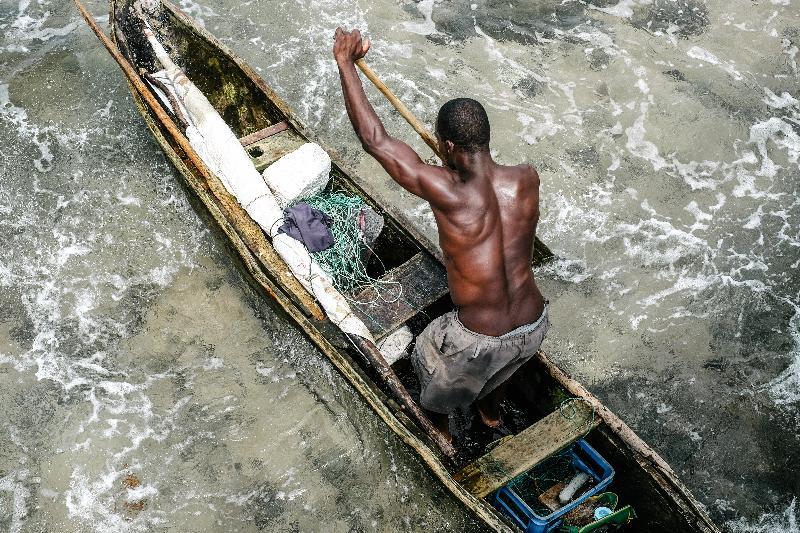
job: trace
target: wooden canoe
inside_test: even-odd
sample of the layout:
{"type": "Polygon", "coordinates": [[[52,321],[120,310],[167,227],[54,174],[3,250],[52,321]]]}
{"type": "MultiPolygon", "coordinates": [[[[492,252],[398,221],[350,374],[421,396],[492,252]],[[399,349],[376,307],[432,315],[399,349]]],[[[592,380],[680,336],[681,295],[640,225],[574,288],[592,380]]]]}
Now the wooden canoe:
{"type": "MultiPolygon", "coordinates": [[[[261,230],[192,151],[180,127],[180,118],[164,112],[139,75],[154,68],[142,38],[128,21],[132,0],[112,0],[110,21],[113,43],[111,50],[128,77],[134,101],[152,133],[199,202],[193,202],[216,225],[238,255],[251,278],[296,323],[394,433],[405,442],[463,506],[495,531],[514,531],[518,529],[489,503],[488,495],[512,478],[584,436],[614,467],[617,473],[610,488],[620,496],[620,503],[633,505],[638,516],[628,529],[653,533],[692,532],[714,533],[719,531],[664,460],[582,385],[566,375],[542,351],[512,378],[510,400],[516,419],[517,434],[487,452],[482,446],[462,447],[457,461],[447,459],[391,393],[384,375],[367,362],[360,347],[328,321],[312,297],[293,279],[261,230]],[[570,416],[564,415],[564,400],[578,399],[569,404],[570,416]]],[[[259,170],[308,140],[323,144],[297,120],[288,107],[246,63],[171,3],[163,2],[154,27],[175,61],[206,96],[240,140],[259,170]]],[[[405,297],[396,303],[377,306],[354,304],[377,339],[405,323],[417,334],[434,317],[452,308],[439,250],[400,211],[376,201],[365,182],[347,168],[330,149],[333,164],[331,187],[359,196],[385,217],[385,227],[374,246],[373,275],[390,276],[402,285],[405,297]]],[[[400,361],[394,369],[402,382],[413,390],[415,379],[407,361],[400,361]]],[[[374,295],[367,290],[349,296],[356,302],[368,302],[374,295]]],[[[546,258],[546,249],[537,248],[534,264],[546,258]]]]}

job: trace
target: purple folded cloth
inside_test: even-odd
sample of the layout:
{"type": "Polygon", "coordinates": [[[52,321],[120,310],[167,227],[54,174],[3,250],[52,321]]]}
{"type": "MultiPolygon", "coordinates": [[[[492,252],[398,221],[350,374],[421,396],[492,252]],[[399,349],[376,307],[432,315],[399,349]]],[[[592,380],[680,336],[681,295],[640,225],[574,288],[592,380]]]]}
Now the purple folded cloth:
{"type": "Polygon", "coordinates": [[[279,228],[279,233],[284,233],[303,243],[309,252],[318,252],[330,248],[335,242],[329,226],[334,222],[328,215],[304,202],[299,202],[284,211],[285,220],[283,225],[279,228]]]}

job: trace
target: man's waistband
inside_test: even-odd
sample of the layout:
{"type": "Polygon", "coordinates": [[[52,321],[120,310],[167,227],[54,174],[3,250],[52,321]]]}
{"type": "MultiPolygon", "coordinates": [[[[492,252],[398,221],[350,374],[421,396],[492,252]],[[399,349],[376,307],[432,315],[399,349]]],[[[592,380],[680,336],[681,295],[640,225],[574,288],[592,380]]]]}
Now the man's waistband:
{"type": "Polygon", "coordinates": [[[498,337],[499,338],[503,339],[531,332],[537,328],[538,328],[542,321],[546,319],[547,315],[548,307],[548,303],[549,302],[545,301],[542,313],[539,318],[535,321],[531,323],[519,326],[513,330],[506,333],[498,337]]]}
{"type": "Polygon", "coordinates": [[[463,331],[473,336],[482,338],[488,341],[494,341],[507,340],[512,338],[530,333],[539,328],[547,317],[549,301],[545,300],[543,310],[539,318],[531,323],[520,326],[511,331],[499,336],[493,336],[475,332],[469,329],[461,323],[457,309],[452,311],[446,315],[450,317],[458,326],[463,331]]]}

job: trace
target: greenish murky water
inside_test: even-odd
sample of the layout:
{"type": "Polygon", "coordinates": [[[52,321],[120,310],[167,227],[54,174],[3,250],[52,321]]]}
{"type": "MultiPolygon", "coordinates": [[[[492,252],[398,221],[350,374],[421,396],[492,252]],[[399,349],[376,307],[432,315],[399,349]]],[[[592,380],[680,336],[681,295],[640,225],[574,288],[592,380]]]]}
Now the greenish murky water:
{"type": "MultiPolygon", "coordinates": [[[[491,115],[495,155],[503,162],[529,161],[538,167],[543,182],[541,236],[560,257],[536,275],[552,306],[553,326],[545,348],[659,450],[725,530],[749,533],[798,531],[800,439],[800,102],[800,5],[794,0],[735,2],[692,0],[497,1],[425,0],[366,1],[300,0],[245,2],[183,0],[182,7],[255,67],[311,127],[375,184],[380,196],[408,211],[425,232],[435,233],[428,208],[393,185],[376,164],[364,157],[347,121],[329,48],[335,26],[359,26],[374,39],[369,61],[416,113],[429,122],[446,99],[466,95],[482,100],[491,115]]],[[[0,529],[11,531],[231,531],[470,530],[479,528],[360,400],[317,351],[246,282],[223,241],[198,214],[135,110],[122,76],[69,2],[0,0],[0,409],[0,529]]],[[[429,154],[394,112],[370,91],[391,131],[429,154]]],[[[105,22],[106,5],[94,1],[89,7],[105,22]]]]}

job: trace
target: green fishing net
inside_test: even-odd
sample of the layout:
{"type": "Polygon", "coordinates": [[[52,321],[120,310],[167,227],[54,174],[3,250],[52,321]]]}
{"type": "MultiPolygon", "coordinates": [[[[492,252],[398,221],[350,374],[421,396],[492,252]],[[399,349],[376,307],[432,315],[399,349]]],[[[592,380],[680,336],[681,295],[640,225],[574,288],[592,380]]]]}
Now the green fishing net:
{"type": "MultiPolygon", "coordinates": [[[[390,279],[377,279],[369,275],[365,262],[371,253],[363,235],[359,222],[368,208],[362,198],[339,192],[325,192],[303,199],[310,206],[325,213],[333,220],[331,230],[334,240],[334,245],[328,249],[311,254],[319,265],[332,279],[335,287],[345,295],[352,295],[370,287],[374,289],[374,301],[369,302],[359,301],[362,305],[390,303],[396,302],[401,298],[402,290],[401,284],[390,279]]],[[[365,216],[368,224],[371,217],[365,216]]],[[[381,217],[373,212],[376,219],[381,217]]],[[[377,237],[377,230],[372,238],[377,237]]]]}

